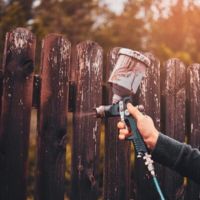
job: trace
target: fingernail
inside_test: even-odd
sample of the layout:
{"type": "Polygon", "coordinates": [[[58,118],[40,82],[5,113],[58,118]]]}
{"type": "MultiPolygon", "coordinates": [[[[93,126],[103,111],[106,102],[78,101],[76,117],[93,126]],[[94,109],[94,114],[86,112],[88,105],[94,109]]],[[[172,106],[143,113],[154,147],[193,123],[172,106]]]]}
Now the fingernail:
{"type": "Polygon", "coordinates": [[[126,137],[122,134],[120,134],[119,137],[120,140],[124,140],[125,138],[126,137]]]}

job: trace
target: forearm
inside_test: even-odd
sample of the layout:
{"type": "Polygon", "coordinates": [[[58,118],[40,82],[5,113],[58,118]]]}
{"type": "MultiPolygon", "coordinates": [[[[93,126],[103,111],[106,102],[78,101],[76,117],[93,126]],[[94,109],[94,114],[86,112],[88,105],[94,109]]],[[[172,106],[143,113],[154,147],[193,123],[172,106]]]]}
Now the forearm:
{"type": "Polygon", "coordinates": [[[175,170],[183,176],[186,176],[194,180],[195,182],[200,183],[200,153],[198,149],[194,149],[190,146],[179,142],[160,133],[155,147],[152,152],[152,156],[155,161],[174,170],[175,170]]]}

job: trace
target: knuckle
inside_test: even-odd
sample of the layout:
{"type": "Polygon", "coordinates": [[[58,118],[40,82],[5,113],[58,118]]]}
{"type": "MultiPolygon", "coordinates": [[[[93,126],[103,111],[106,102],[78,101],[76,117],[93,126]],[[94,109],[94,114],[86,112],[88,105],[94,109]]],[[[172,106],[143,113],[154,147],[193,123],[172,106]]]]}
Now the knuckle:
{"type": "Polygon", "coordinates": [[[120,131],[120,134],[127,134],[127,130],[125,129],[120,129],[119,133],[120,131]]]}

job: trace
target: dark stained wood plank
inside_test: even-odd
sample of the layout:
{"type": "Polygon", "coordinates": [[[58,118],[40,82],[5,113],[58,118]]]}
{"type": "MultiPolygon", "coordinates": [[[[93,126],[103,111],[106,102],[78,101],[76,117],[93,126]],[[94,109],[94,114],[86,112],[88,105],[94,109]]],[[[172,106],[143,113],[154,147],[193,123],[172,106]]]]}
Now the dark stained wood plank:
{"type": "Polygon", "coordinates": [[[0,69],[0,117],[1,115],[2,106],[2,102],[3,88],[3,71],[4,70],[0,69]]]}
{"type": "Polygon", "coordinates": [[[0,130],[0,151],[4,157],[1,164],[0,175],[1,179],[0,184],[0,199],[9,200],[26,200],[26,177],[27,171],[26,167],[27,165],[28,143],[29,139],[30,119],[32,101],[33,71],[35,52],[35,47],[36,41],[34,35],[26,29],[22,28],[19,28],[7,33],[3,60],[4,86],[1,121],[0,130]]]}
{"type": "MultiPolygon", "coordinates": [[[[194,148],[196,148],[200,149],[200,114],[199,116],[200,110],[200,64],[192,64],[192,65],[188,67],[187,73],[188,77],[187,90],[188,114],[189,118],[187,122],[188,122],[189,126],[188,131],[191,134],[187,135],[189,136],[188,140],[190,145],[194,148]]],[[[200,193],[200,186],[192,181],[188,180],[187,190],[185,198],[185,200],[190,199],[199,199],[200,193]]]]}
{"type": "MultiPolygon", "coordinates": [[[[160,62],[153,55],[149,53],[145,53],[145,55],[151,59],[151,66],[147,68],[146,74],[141,84],[139,94],[139,104],[143,105],[145,110],[145,114],[149,115],[153,120],[157,129],[159,130],[160,128],[160,62]]],[[[135,163],[134,172],[135,176],[135,180],[136,190],[135,198],[140,200],[153,199],[159,199],[159,197],[156,190],[151,177],[147,170],[146,165],[145,167],[144,162],[142,159],[141,161],[137,159],[135,163]]],[[[155,164],[155,166],[156,174],[159,180],[159,182],[162,180],[163,176],[163,171],[161,166],[157,164],[155,164]]]]}
{"type": "Polygon", "coordinates": [[[39,109],[40,102],[40,98],[41,82],[40,75],[36,74],[34,75],[33,88],[33,95],[32,102],[32,106],[37,109],[38,107],[39,109]]]}
{"type": "Polygon", "coordinates": [[[145,113],[150,116],[153,120],[155,125],[159,130],[160,128],[160,62],[153,54],[149,53],[145,53],[145,54],[151,61],[151,66],[149,67],[147,67],[147,69],[145,77],[144,77],[140,87],[139,99],[139,103],[143,105],[145,109],[145,113]]]}
{"type": "MultiPolygon", "coordinates": [[[[176,59],[170,59],[165,63],[163,68],[164,72],[164,81],[161,82],[163,90],[163,94],[165,99],[164,102],[164,115],[164,121],[165,133],[169,136],[181,142],[185,142],[186,128],[186,89],[186,68],[184,64],[180,60],[176,59]]],[[[184,178],[179,175],[175,172],[165,167],[164,188],[164,192],[168,199],[172,200],[177,199],[184,197],[184,178]]]]}
{"type": "Polygon", "coordinates": [[[91,41],[87,41],[81,43],[77,45],[77,52],[76,95],[75,110],[73,120],[73,129],[72,160],[72,187],[71,200],[94,200],[98,198],[98,194],[99,190],[98,181],[99,171],[98,173],[99,157],[100,129],[101,120],[96,118],[93,108],[101,105],[102,93],[102,76],[103,52],[101,47],[96,43],[91,41]]]}
{"type": "MultiPolygon", "coordinates": [[[[119,141],[118,136],[117,122],[120,121],[120,118],[114,118],[110,119],[105,119],[105,155],[104,178],[104,183],[103,187],[104,193],[104,200],[126,200],[130,199],[130,179],[131,175],[130,170],[130,143],[126,141],[119,141]]],[[[118,52],[120,48],[113,48],[108,55],[107,71],[107,81],[114,67],[118,57],[118,52]]],[[[112,104],[112,97],[113,95],[111,86],[109,87],[107,104],[112,104]]]]}
{"type": "Polygon", "coordinates": [[[38,143],[37,184],[37,189],[36,200],[64,200],[64,190],[66,159],[65,161],[66,147],[67,116],[68,94],[68,90],[70,59],[71,44],[63,35],[55,34],[49,34],[44,39],[42,48],[41,69],[41,94],[38,123],[38,143]]]}

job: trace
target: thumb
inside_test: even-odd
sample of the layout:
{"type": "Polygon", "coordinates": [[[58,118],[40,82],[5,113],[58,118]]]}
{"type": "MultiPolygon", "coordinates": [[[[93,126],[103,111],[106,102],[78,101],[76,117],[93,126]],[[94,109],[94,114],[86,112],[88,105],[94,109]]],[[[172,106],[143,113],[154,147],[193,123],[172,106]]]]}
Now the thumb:
{"type": "Polygon", "coordinates": [[[130,103],[128,103],[127,106],[129,113],[137,120],[138,120],[143,117],[143,114],[134,106],[130,103]]]}

